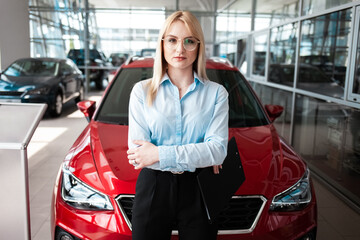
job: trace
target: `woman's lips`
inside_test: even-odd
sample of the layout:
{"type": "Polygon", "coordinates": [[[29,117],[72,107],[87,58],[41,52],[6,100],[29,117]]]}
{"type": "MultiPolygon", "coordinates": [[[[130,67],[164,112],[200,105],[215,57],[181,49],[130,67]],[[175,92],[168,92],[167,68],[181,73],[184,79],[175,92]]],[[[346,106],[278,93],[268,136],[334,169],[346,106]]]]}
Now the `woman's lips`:
{"type": "Polygon", "coordinates": [[[184,60],[187,58],[180,56],[176,56],[178,57],[174,57],[175,60],[180,61],[184,60]]]}

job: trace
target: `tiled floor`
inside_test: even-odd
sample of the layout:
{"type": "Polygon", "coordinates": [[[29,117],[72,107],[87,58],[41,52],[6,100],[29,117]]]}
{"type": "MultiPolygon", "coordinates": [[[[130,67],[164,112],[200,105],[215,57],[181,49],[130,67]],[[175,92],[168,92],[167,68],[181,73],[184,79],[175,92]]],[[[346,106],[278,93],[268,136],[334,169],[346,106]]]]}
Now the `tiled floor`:
{"type": "MultiPolygon", "coordinates": [[[[72,103],[66,105],[64,114],[59,119],[44,118],[36,131],[28,148],[29,160],[30,207],[31,217],[31,234],[33,240],[51,240],[50,227],[50,209],[52,188],[60,165],[65,155],[73,142],[87,123],[85,119],[79,111],[77,111],[75,105],[72,103]]],[[[360,239],[360,215],[351,209],[334,195],[325,188],[321,183],[314,179],[318,202],[318,240],[356,240],[360,239]]],[[[90,98],[96,100],[100,98],[101,92],[91,92],[90,98]]]]}

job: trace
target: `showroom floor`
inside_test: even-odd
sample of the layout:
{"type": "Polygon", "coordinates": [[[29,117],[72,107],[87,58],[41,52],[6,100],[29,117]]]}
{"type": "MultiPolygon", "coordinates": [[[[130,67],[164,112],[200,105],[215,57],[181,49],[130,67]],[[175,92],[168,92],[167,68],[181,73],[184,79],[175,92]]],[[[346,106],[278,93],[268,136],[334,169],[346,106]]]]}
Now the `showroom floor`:
{"type": "MultiPolygon", "coordinates": [[[[81,113],[76,108],[72,101],[64,106],[64,113],[61,117],[56,119],[45,117],[40,123],[28,147],[29,165],[30,205],[31,229],[32,240],[42,240],[51,239],[50,228],[50,215],[51,195],[55,179],[62,160],[76,138],[87,124],[87,122],[81,113]]],[[[360,239],[360,214],[355,212],[333,194],[326,189],[321,183],[314,179],[318,202],[318,240],[356,240],[360,239]]],[[[90,92],[87,98],[94,100],[99,100],[103,92],[90,92]]]]}

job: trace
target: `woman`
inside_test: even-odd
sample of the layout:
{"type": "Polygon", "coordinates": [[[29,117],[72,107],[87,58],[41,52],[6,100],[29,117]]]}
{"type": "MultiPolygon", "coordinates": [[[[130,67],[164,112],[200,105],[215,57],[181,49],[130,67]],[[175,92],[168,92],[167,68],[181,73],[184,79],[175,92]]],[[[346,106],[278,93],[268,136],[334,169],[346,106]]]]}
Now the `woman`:
{"type": "Polygon", "coordinates": [[[142,169],[137,180],[135,200],[133,208],[132,222],[133,240],[164,239],[170,239],[171,233],[174,226],[178,229],[180,239],[209,240],[217,238],[217,228],[215,224],[209,224],[206,217],[196,179],[197,169],[213,166],[215,173],[219,173],[219,168],[227,154],[228,128],[228,94],[224,87],[207,79],[205,68],[205,49],[203,33],[199,22],[190,12],[178,11],[169,16],[160,32],[154,64],[153,78],[136,84],[131,92],[129,107],[129,146],[128,155],[129,163],[134,165],[136,169],[142,169]]]}

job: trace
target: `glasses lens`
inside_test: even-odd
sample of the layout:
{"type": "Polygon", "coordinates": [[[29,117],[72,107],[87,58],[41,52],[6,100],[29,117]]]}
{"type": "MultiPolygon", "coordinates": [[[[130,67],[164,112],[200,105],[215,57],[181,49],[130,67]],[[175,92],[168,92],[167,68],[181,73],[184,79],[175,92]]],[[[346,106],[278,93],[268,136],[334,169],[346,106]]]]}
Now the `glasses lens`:
{"type": "Polygon", "coordinates": [[[166,46],[167,47],[171,49],[176,48],[178,41],[176,38],[170,37],[166,37],[164,40],[164,42],[166,46]]]}
{"type": "MultiPolygon", "coordinates": [[[[198,41],[197,39],[193,38],[185,38],[183,41],[183,47],[188,51],[193,51],[197,47],[198,41]]],[[[179,41],[181,41],[181,40],[174,37],[167,37],[163,39],[165,46],[170,49],[175,49],[178,45],[179,41]]]]}
{"type": "Polygon", "coordinates": [[[196,48],[198,43],[197,39],[193,38],[185,38],[183,44],[184,44],[184,48],[188,51],[192,51],[196,48]]]}

